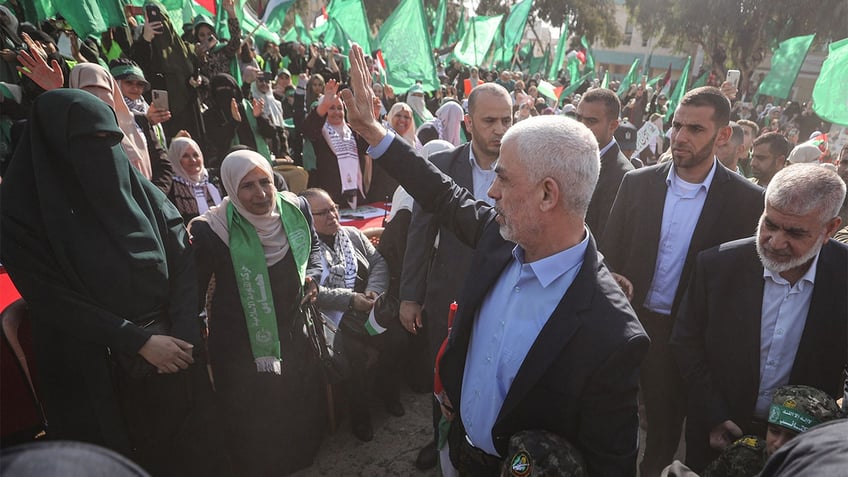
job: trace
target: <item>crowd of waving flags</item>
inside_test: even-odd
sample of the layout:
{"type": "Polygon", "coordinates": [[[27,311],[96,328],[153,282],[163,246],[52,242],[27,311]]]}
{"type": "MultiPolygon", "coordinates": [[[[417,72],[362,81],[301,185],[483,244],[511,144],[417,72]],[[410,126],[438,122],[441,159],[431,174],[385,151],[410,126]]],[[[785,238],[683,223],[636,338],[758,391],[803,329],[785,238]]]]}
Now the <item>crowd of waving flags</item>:
{"type": "MultiPolygon", "coordinates": [[[[448,51],[448,59],[455,59],[467,65],[490,65],[496,69],[520,69],[542,76],[544,95],[562,99],[571,94],[587,81],[595,79],[595,62],[589,42],[585,36],[580,37],[578,48],[569,48],[566,21],[554,50],[549,44],[541,57],[533,56],[534,44],[522,41],[534,0],[521,0],[514,3],[506,15],[467,17],[464,7],[456,27],[449,31],[446,27],[448,0],[440,0],[435,11],[425,10],[423,0],[403,0],[375,33],[369,24],[364,0],[330,0],[323,12],[324,22],[311,30],[299,15],[294,15],[294,24],[281,36],[284,21],[295,0],[268,0],[260,3],[261,12],[255,12],[242,0],[236,0],[238,19],[245,35],[251,34],[260,46],[266,42],[298,41],[308,44],[318,41],[336,47],[345,55],[354,41],[377,55],[386,73],[386,82],[399,91],[406,91],[416,82],[421,82],[426,92],[439,86],[433,50],[448,51]],[[566,85],[555,87],[544,79],[554,81],[567,77],[566,85]]],[[[61,14],[81,38],[98,36],[112,27],[126,26],[125,5],[141,6],[152,0],[31,0],[23,3],[27,17],[41,21],[61,14]]],[[[814,109],[821,118],[840,125],[848,125],[848,88],[844,88],[844,80],[848,75],[848,38],[832,42],[813,91],[814,109]]],[[[756,94],[788,98],[815,35],[811,34],[787,39],[780,42],[771,59],[771,67],[756,94]]],[[[154,0],[168,12],[173,24],[190,24],[199,14],[215,19],[221,38],[228,36],[220,0],[154,0]]],[[[671,64],[665,74],[651,79],[646,83],[668,94],[671,112],[688,89],[705,84],[709,71],[690,79],[691,56],[675,82],[671,77],[671,64]]],[[[640,59],[635,58],[617,91],[624,97],[629,87],[639,81],[640,59]]],[[[650,56],[640,70],[644,77],[650,70],[650,56]]],[[[609,84],[609,71],[596,79],[601,84],[609,84]]]]}

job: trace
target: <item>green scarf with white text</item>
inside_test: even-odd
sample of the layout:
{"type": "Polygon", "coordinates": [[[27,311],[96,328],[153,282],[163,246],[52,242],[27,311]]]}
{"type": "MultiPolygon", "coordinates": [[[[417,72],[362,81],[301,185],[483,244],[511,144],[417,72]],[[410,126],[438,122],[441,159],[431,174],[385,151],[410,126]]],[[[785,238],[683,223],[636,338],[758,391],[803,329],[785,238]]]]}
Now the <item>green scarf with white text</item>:
{"type": "MultiPolygon", "coordinates": [[[[235,208],[231,201],[227,207],[227,219],[229,234],[229,247],[241,302],[245,317],[252,351],[259,372],[271,372],[281,375],[281,347],[268,269],[261,243],[255,229],[235,208]]],[[[308,258],[311,250],[311,235],[308,223],[299,206],[282,193],[278,193],[276,203],[296,266],[302,295],[308,258]]]]}

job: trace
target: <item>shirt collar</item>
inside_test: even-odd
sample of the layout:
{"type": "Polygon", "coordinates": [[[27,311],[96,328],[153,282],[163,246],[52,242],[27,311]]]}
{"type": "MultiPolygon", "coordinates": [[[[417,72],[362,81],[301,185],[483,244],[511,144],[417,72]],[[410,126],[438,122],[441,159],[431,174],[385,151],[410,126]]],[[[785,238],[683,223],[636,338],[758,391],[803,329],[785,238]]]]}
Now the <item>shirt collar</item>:
{"type": "MultiPolygon", "coordinates": [[[[817,264],[821,251],[820,249],[819,251],[813,259],[808,271],[795,283],[798,287],[798,291],[803,292],[808,282],[811,286],[815,284],[815,277],[817,269],[817,264]]],[[[789,282],[777,273],[763,266],[763,275],[764,279],[769,278],[775,283],[782,285],[789,285],[789,282]]]]}
{"type": "Polygon", "coordinates": [[[469,161],[472,169],[484,173],[494,173],[494,168],[487,169],[483,169],[476,160],[476,158],[473,151],[473,147],[469,144],[468,151],[469,149],[469,161]]]}
{"type": "MultiPolygon", "coordinates": [[[[680,191],[684,184],[689,184],[682,180],[676,173],[676,166],[672,164],[667,175],[666,180],[667,187],[676,191],[680,191]]],[[[708,192],[715,174],[716,168],[718,162],[714,155],[713,164],[708,174],[702,182],[694,185],[701,186],[696,191],[702,190],[708,192]]]]}
{"type": "Polygon", "coordinates": [[[569,248],[549,256],[533,262],[525,263],[525,252],[521,246],[516,245],[512,252],[514,259],[521,265],[527,264],[544,288],[561,276],[576,267],[581,265],[588,246],[589,236],[588,231],[584,228],[584,236],[581,242],[569,248]]]}
{"type": "Polygon", "coordinates": [[[610,142],[599,151],[599,155],[602,156],[615,144],[617,144],[617,142],[614,137],[610,142]]]}

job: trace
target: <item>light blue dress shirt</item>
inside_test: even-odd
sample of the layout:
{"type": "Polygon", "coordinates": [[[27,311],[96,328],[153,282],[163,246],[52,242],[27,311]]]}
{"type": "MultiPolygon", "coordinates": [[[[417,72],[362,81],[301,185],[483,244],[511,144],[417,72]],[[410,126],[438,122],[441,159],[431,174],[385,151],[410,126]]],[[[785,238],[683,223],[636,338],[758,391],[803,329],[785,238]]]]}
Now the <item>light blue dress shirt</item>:
{"type": "Polygon", "coordinates": [[[470,444],[492,455],[498,455],[492,439],[491,432],[512,383],[528,352],[559,302],[573,282],[582,265],[588,244],[589,233],[585,231],[583,240],[575,246],[535,262],[525,263],[523,249],[517,245],[513,250],[513,257],[486,296],[475,318],[466,359],[462,388],[461,414],[470,444]]]}
{"type": "Polygon", "coordinates": [[[764,268],[764,286],[761,316],[760,355],[760,379],[754,415],[760,418],[767,418],[774,391],[779,387],[788,384],[790,375],[804,329],[812,298],[819,254],[817,255],[806,273],[793,286],[777,273],[764,268]]]}
{"type": "Polygon", "coordinates": [[[670,315],[674,298],[677,290],[693,233],[701,214],[718,163],[715,157],[713,165],[703,182],[698,184],[688,183],[677,176],[675,166],[671,167],[666,179],[667,189],[664,205],[661,229],[653,278],[644,303],[645,308],[660,314],[670,315]]]}
{"type": "Polygon", "coordinates": [[[481,200],[492,206],[494,205],[494,200],[486,194],[497,176],[493,168],[487,170],[481,168],[474,155],[473,148],[469,146],[469,160],[471,165],[473,190],[471,191],[477,200],[481,200]]]}
{"type": "Polygon", "coordinates": [[[378,145],[374,146],[369,146],[366,151],[373,159],[377,159],[383,155],[387,150],[391,144],[394,139],[396,134],[393,131],[389,129],[384,137],[378,145]]]}

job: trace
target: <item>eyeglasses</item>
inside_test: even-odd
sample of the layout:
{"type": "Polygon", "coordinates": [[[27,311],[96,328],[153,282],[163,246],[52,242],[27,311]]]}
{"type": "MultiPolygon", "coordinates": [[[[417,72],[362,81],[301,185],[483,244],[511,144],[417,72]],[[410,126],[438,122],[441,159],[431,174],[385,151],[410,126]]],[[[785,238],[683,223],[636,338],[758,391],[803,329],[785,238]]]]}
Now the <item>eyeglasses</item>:
{"type": "Polygon", "coordinates": [[[339,208],[338,205],[334,204],[333,206],[327,209],[320,211],[314,211],[313,210],[312,215],[316,217],[321,217],[331,213],[338,215],[339,208]]]}

